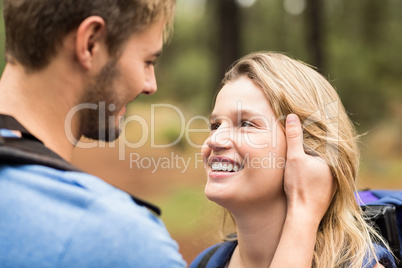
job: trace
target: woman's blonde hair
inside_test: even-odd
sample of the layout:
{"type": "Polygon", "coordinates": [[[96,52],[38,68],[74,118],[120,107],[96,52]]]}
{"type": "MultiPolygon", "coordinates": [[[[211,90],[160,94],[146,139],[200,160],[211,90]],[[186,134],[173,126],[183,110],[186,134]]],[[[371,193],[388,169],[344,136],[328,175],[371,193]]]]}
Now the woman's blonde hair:
{"type": "Polygon", "coordinates": [[[362,267],[365,258],[370,259],[376,258],[373,245],[373,239],[382,240],[368,224],[363,220],[361,210],[355,199],[356,185],[359,163],[359,150],[357,144],[357,135],[354,127],[349,119],[338,95],[329,82],[310,66],[279,53],[267,52],[259,52],[250,54],[238,60],[226,74],[223,80],[223,85],[240,77],[247,77],[263,90],[277,118],[283,126],[285,117],[291,113],[298,115],[302,123],[304,140],[304,149],[307,154],[321,157],[329,166],[338,187],[331,204],[321,222],[318,230],[313,260],[313,267],[327,268],[332,267],[362,267]]]}

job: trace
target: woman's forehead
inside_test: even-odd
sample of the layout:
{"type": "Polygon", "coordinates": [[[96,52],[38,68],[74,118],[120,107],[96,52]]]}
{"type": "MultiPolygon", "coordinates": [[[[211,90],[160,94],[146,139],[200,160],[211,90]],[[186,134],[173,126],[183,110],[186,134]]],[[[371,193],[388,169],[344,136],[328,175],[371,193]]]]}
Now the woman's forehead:
{"type": "Polygon", "coordinates": [[[263,90],[257,86],[248,78],[244,77],[241,77],[224,85],[218,94],[216,100],[213,112],[211,113],[211,117],[216,116],[220,114],[224,114],[231,113],[247,115],[251,116],[256,115],[269,115],[273,114],[272,109],[263,90]]]}

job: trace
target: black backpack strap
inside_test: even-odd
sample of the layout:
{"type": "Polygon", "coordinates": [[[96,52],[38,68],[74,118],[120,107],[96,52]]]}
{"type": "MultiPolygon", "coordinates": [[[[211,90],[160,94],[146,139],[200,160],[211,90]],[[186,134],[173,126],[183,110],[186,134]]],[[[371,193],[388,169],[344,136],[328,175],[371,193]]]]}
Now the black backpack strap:
{"type": "Polygon", "coordinates": [[[156,215],[161,216],[161,209],[155,205],[152,204],[139,198],[135,197],[130,194],[131,197],[133,201],[137,204],[141,206],[144,206],[156,214],[156,215]]]}
{"type": "Polygon", "coordinates": [[[204,256],[199,263],[197,267],[198,268],[206,268],[210,259],[223,244],[223,243],[219,244],[218,244],[209,250],[204,256]]]}
{"type": "Polygon", "coordinates": [[[391,249],[396,261],[401,259],[401,242],[399,238],[398,223],[395,206],[393,204],[379,205],[373,205],[369,205],[361,206],[363,213],[363,217],[368,223],[376,228],[384,239],[387,241],[390,248],[391,249]]]}
{"type": "Polygon", "coordinates": [[[28,139],[35,140],[40,142],[42,142],[38,139],[33,135],[12,116],[0,114],[0,129],[7,129],[11,130],[18,131],[23,135],[21,136],[28,139]]]}
{"type": "MultiPolygon", "coordinates": [[[[57,154],[45,146],[42,141],[41,141],[33,135],[14,118],[8,115],[0,114],[0,129],[6,129],[20,132],[23,137],[2,137],[0,134],[0,164],[15,165],[40,165],[64,171],[84,172],[72,165],[57,154]]],[[[139,205],[144,206],[160,216],[162,211],[156,206],[131,195],[130,195],[133,201],[139,205]]]]}
{"type": "Polygon", "coordinates": [[[15,119],[9,115],[0,115],[0,129],[6,129],[20,132],[23,137],[4,137],[0,136],[0,163],[12,165],[35,164],[46,166],[56,169],[61,170],[82,172],[81,170],[75,167],[48,148],[37,138],[33,135],[15,119]]]}
{"type": "Polygon", "coordinates": [[[237,240],[226,240],[226,241],[211,247],[203,252],[207,252],[205,253],[198,262],[194,262],[193,266],[197,265],[197,268],[225,268],[229,262],[234,251],[237,246],[238,242],[237,240]]]}

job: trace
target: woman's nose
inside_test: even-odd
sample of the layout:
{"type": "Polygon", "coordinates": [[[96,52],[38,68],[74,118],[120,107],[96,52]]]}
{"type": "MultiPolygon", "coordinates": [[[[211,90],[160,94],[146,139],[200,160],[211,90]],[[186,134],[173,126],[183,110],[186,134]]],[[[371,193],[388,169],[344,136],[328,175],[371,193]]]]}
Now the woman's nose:
{"type": "Polygon", "coordinates": [[[221,125],[219,128],[213,131],[207,141],[207,146],[213,150],[221,150],[228,149],[232,147],[233,147],[233,134],[234,136],[233,129],[230,127],[221,125]]]}

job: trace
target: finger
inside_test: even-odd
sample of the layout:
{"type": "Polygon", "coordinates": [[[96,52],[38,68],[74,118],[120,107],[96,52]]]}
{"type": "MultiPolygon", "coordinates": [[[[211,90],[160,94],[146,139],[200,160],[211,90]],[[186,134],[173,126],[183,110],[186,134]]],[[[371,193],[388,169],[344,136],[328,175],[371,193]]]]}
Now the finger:
{"type": "Polygon", "coordinates": [[[289,114],[286,119],[286,128],[287,150],[287,158],[293,158],[301,155],[304,154],[303,143],[303,136],[301,124],[299,119],[297,115],[293,114],[289,114]]]}

